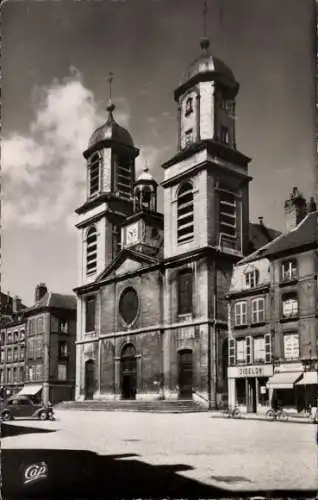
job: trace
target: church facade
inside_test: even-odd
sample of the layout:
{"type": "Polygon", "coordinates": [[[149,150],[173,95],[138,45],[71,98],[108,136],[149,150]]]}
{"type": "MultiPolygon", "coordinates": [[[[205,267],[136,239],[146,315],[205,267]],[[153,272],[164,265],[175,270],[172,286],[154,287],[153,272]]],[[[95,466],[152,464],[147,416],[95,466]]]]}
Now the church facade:
{"type": "Polygon", "coordinates": [[[239,86],[231,70],[221,61],[210,54],[208,38],[201,39],[201,54],[188,68],[174,93],[178,114],[177,126],[178,144],[176,154],[162,165],[163,214],[159,212],[157,206],[158,185],[147,169],[136,179],[135,174],[135,160],[139,153],[129,132],[115,122],[113,102],[109,102],[107,121],[93,133],[84,156],[87,162],[87,199],[77,210],[80,260],[77,293],[76,399],[195,399],[212,408],[227,400],[227,294],[234,264],[250,251],[249,190],[248,158],[237,149],[235,133],[235,108],[239,86]]]}

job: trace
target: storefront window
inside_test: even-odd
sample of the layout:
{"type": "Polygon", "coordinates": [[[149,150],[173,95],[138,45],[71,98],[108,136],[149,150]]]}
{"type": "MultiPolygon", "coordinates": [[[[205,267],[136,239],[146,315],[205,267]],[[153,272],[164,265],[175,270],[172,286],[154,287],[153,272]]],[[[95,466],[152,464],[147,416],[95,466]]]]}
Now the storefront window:
{"type": "Polygon", "coordinates": [[[260,378],[258,379],[259,385],[259,392],[258,399],[259,405],[264,406],[268,404],[268,391],[266,385],[268,378],[260,378]]]}
{"type": "Polygon", "coordinates": [[[245,405],[246,403],[246,393],[245,382],[245,378],[238,378],[240,379],[236,379],[236,396],[237,404],[245,405]]]}

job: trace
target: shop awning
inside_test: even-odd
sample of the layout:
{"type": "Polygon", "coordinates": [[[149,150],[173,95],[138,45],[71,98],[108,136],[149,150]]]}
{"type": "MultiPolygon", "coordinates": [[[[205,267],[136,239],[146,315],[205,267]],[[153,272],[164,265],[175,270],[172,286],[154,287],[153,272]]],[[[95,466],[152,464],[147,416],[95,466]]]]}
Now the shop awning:
{"type": "Polygon", "coordinates": [[[318,376],[317,371],[307,371],[309,372],[304,372],[302,379],[299,381],[298,381],[296,385],[317,385],[318,383],[318,376]]]}
{"type": "Polygon", "coordinates": [[[24,386],[18,394],[19,395],[24,395],[33,396],[37,394],[42,390],[43,386],[41,385],[30,384],[25,386],[24,386]]]}
{"type": "Polygon", "coordinates": [[[280,372],[282,373],[277,373],[275,374],[268,380],[267,385],[268,388],[277,389],[292,389],[297,380],[299,380],[303,373],[304,372],[280,372]]]}

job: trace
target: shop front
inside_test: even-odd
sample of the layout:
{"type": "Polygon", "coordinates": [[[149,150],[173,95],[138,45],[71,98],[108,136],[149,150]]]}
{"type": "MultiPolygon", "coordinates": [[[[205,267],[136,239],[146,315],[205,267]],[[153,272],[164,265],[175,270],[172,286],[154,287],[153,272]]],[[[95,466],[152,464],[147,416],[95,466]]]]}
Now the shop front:
{"type": "Polygon", "coordinates": [[[297,383],[303,378],[304,370],[302,364],[296,363],[289,363],[291,364],[281,365],[275,368],[274,374],[268,382],[267,387],[269,390],[269,395],[270,405],[274,408],[283,408],[288,411],[299,411],[301,403],[299,400],[299,396],[297,388],[297,383]]]}
{"type": "Polygon", "coordinates": [[[229,400],[228,398],[229,406],[239,405],[243,411],[256,413],[266,409],[269,404],[269,395],[267,387],[267,383],[269,379],[273,374],[273,366],[268,364],[256,365],[229,367],[228,372],[229,400]]]}
{"type": "Polygon", "coordinates": [[[318,374],[316,369],[311,371],[305,371],[301,379],[296,383],[296,387],[297,407],[298,411],[307,410],[313,407],[317,407],[318,397],[318,374]]]}

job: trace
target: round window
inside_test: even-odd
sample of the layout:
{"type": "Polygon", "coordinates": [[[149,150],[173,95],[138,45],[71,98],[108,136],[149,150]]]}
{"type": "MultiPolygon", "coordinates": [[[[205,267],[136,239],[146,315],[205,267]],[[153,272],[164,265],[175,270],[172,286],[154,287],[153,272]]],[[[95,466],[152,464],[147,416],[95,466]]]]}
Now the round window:
{"type": "Polygon", "coordinates": [[[119,303],[119,311],[121,316],[127,324],[131,324],[137,316],[138,308],[138,297],[136,292],[132,287],[125,289],[121,295],[119,303]]]}

